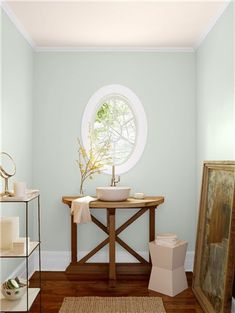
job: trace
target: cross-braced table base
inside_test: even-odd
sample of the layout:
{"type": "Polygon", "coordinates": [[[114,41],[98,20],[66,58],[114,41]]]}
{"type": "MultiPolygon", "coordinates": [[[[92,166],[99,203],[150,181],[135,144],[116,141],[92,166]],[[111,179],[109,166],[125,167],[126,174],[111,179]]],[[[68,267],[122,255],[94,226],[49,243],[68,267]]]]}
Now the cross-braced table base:
{"type": "MultiPolygon", "coordinates": [[[[90,207],[95,209],[100,209],[106,206],[107,214],[107,226],[100,222],[96,217],[91,214],[92,221],[103,231],[109,236],[100,243],[85,256],[81,259],[77,261],[77,224],[73,223],[73,216],[71,216],[71,264],[66,268],[66,273],[71,274],[77,274],[81,277],[88,278],[89,274],[93,274],[92,278],[107,278],[112,281],[116,281],[117,277],[134,274],[149,275],[151,267],[150,261],[147,261],[118,236],[123,231],[147,211],[149,211],[149,242],[155,239],[155,208],[165,200],[161,197],[155,197],[158,201],[153,203],[149,200],[146,206],[146,202],[140,202],[135,203],[136,207],[131,208],[140,208],[137,212],[119,227],[116,229],[115,225],[116,209],[114,203],[98,201],[92,202],[90,203],[90,207]],[[137,259],[138,263],[116,263],[116,257],[115,244],[116,242],[137,259]],[[109,263],[85,263],[108,243],[109,245],[109,263]]],[[[117,207],[122,209],[129,208],[131,202],[125,201],[126,202],[115,203],[117,207]]],[[[71,206],[71,202],[66,201],[66,197],[63,197],[63,202],[71,206]]]]}

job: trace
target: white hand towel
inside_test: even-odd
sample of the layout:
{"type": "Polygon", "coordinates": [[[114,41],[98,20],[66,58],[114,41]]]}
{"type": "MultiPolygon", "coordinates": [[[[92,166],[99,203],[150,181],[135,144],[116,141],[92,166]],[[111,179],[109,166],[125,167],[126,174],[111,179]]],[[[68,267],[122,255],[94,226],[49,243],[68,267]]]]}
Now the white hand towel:
{"type": "Polygon", "coordinates": [[[166,240],[171,239],[176,239],[177,241],[178,237],[177,234],[171,233],[161,233],[157,235],[157,239],[165,239],[163,240],[168,239],[166,240]]]}
{"type": "Polygon", "coordinates": [[[91,217],[90,213],[89,204],[91,201],[94,201],[98,199],[89,196],[85,196],[87,197],[78,198],[72,201],[71,210],[71,215],[72,213],[74,217],[73,219],[74,223],[84,223],[91,222],[91,217]]]}
{"type": "Polygon", "coordinates": [[[155,238],[155,242],[156,244],[170,247],[173,247],[177,245],[179,241],[178,240],[178,236],[176,234],[170,233],[161,233],[163,234],[158,234],[156,240],[155,238]]]}
{"type": "Polygon", "coordinates": [[[158,245],[170,247],[175,247],[177,244],[178,246],[179,240],[177,240],[173,242],[169,242],[165,240],[163,240],[155,239],[155,243],[158,245]]]}

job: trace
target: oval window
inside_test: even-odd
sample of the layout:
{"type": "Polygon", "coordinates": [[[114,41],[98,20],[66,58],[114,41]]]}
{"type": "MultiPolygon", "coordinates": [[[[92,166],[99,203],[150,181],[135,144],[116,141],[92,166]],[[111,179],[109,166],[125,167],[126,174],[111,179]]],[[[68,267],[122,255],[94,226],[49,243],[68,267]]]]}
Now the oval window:
{"type": "MultiPolygon", "coordinates": [[[[89,130],[92,130],[94,145],[102,145],[103,142],[110,142],[110,147],[107,156],[116,167],[116,173],[119,174],[126,172],[136,164],[143,152],[146,141],[147,133],[147,127],[146,116],[142,104],[136,95],[129,88],[119,85],[108,85],[98,90],[90,99],[87,105],[83,116],[82,125],[82,137],[83,143],[86,149],[89,149],[89,130]]],[[[111,166],[107,165],[103,172],[111,174],[111,166]]]]}

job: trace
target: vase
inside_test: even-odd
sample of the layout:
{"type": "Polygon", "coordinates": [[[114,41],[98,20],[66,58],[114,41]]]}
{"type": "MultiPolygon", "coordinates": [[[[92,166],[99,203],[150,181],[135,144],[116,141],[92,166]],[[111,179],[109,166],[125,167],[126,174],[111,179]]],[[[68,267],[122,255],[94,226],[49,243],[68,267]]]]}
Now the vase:
{"type": "Polygon", "coordinates": [[[79,196],[82,197],[86,196],[85,195],[84,186],[83,185],[84,181],[83,180],[80,184],[79,192],[79,196]]]}

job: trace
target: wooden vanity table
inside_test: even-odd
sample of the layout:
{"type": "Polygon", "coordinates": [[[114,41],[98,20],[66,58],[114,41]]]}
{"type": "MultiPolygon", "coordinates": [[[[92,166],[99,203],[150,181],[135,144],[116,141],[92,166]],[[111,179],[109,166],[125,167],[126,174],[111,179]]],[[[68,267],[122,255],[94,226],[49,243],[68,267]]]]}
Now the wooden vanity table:
{"type": "MultiPolygon", "coordinates": [[[[159,204],[164,203],[164,198],[159,196],[160,197],[146,197],[143,199],[139,199],[129,198],[125,201],[120,202],[92,201],[89,205],[91,209],[107,209],[107,227],[91,214],[92,221],[109,236],[99,244],[80,260],[77,260],[77,224],[73,222],[73,216],[71,216],[71,264],[66,268],[66,273],[76,275],[77,278],[86,279],[93,279],[106,278],[110,280],[115,280],[123,276],[126,277],[129,275],[140,275],[144,276],[149,275],[152,264],[141,256],[119,237],[119,234],[146,212],[149,211],[149,241],[153,241],[155,238],[155,210],[159,204]],[[139,263],[116,263],[115,252],[115,241],[119,244],[139,261],[139,263]],[[119,227],[116,230],[115,223],[115,219],[116,209],[139,209],[135,214],[119,227]],[[107,244],[109,244],[109,263],[85,263],[107,244]]],[[[70,207],[72,200],[76,199],[76,196],[62,196],[62,202],[70,207]]]]}

